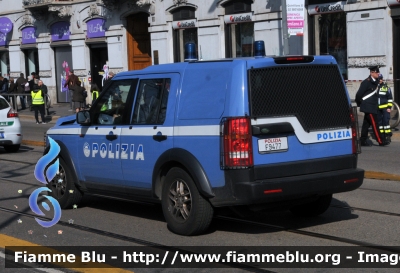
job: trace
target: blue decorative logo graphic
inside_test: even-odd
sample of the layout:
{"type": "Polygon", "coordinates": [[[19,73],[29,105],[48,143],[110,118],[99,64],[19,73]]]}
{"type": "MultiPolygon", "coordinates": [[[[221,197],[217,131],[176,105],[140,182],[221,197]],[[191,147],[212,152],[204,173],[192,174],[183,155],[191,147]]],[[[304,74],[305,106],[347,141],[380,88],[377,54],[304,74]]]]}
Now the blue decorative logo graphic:
{"type": "MultiPolygon", "coordinates": [[[[35,168],[34,173],[36,179],[43,184],[47,184],[54,178],[57,173],[59,169],[59,160],[57,157],[60,151],[59,145],[50,137],[48,137],[50,148],[47,154],[40,158],[35,168]]],[[[45,221],[35,218],[36,221],[42,226],[47,228],[53,226],[60,220],[61,216],[61,209],[59,204],[57,200],[50,196],[43,196],[48,199],[52,205],[54,209],[54,218],[50,221],[45,221]]],[[[36,214],[41,216],[45,215],[38,206],[37,202],[39,195],[42,191],[46,191],[51,192],[50,188],[42,187],[32,192],[29,198],[29,205],[32,211],[36,214]]],[[[48,203],[42,202],[42,207],[47,211],[51,210],[48,203]]]]}

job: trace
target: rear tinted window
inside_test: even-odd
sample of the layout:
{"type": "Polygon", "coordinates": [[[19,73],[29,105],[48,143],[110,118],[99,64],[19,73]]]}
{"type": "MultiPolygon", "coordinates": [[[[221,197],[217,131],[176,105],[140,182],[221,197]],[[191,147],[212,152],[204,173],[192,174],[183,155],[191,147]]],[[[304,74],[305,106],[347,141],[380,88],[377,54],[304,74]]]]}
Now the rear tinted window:
{"type": "Polygon", "coordinates": [[[0,110],[5,109],[9,107],[9,105],[5,99],[1,98],[0,99],[0,110]]]}

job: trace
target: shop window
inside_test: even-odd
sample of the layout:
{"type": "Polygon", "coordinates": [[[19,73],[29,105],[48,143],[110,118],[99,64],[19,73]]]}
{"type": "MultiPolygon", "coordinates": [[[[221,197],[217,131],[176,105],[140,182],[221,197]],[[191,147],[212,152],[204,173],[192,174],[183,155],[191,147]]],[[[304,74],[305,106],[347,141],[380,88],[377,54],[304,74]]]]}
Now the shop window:
{"type": "MultiPolygon", "coordinates": [[[[184,48],[185,44],[191,42],[196,44],[197,47],[198,41],[197,37],[198,35],[196,27],[185,27],[183,28],[178,28],[173,31],[174,53],[174,62],[184,62],[184,48]]],[[[183,7],[173,11],[173,19],[176,23],[176,21],[188,21],[193,20],[193,26],[195,21],[195,9],[191,7],[183,7]]]]}
{"type": "MultiPolygon", "coordinates": [[[[254,29],[254,22],[241,22],[239,23],[225,24],[225,49],[227,58],[244,57],[248,57],[253,56],[254,29]]],[[[230,1],[223,5],[226,15],[234,14],[238,14],[238,16],[251,12],[251,5],[253,1],[249,0],[234,0],[230,1]]]]}
{"type": "Polygon", "coordinates": [[[346,81],[348,76],[347,61],[347,50],[346,27],[346,14],[343,12],[337,12],[339,13],[324,14],[319,17],[319,55],[330,55],[334,56],[339,66],[341,73],[346,81]]]}
{"type": "Polygon", "coordinates": [[[197,28],[189,28],[187,29],[178,29],[174,30],[174,62],[183,62],[184,60],[184,45],[189,42],[192,42],[196,44],[197,47],[197,28]]]}
{"type": "Polygon", "coordinates": [[[10,71],[9,54],[8,52],[0,52],[0,70],[1,76],[8,78],[9,73],[10,71]]]}
{"type": "Polygon", "coordinates": [[[25,66],[27,70],[26,69],[25,75],[30,76],[32,72],[36,72],[38,75],[39,71],[39,64],[38,51],[39,50],[35,49],[24,50],[25,56],[25,66]]]}
{"type": "Polygon", "coordinates": [[[251,12],[251,5],[253,1],[249,0],[232,0],[222,6],[225,8],[225,14],[235,14],[240,13],[251,12]]]}
{"type": "Polygon", "coordinates": [[[228,58],[243,57],[248,57],[253,56],[254,29],[254,22],[247,22],[249,23],[231,24],[226,26],[226,34],[227,56],[228,58]]]}
{"type": "Polygon", "coordinates": [[[183,7],[181,8],[175,9],[172,14],[173,16],[173,21],[185,20],[190,19],[194,19],[195,17],[195,9],[191,7],[183,7]]]}

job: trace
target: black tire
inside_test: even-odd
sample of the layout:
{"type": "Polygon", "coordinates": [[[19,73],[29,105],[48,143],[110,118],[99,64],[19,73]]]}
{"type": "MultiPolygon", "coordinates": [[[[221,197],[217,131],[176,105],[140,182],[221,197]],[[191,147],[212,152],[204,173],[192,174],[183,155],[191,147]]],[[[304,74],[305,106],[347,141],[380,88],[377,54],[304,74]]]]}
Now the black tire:
{"type": "Polygon", "coordinates": [[[14,153],[18,151],[20,147],[20,144],[15,144],[17,145],[10,145],[4,146],[5,151],[7,152],[14,153]]]}
{"type": "Polygon", "coordinates": [[[214,210],[210,203],[204,198],[200,194],[193,180],[189,174],[180,168],[172,168],[168,173],[165,179],[162,192],[162,205],[163,213],[169,228],[174,233],[187,236],[192,235],[196,235],[205,232],[209,226],[212,220],[214,210]]]}
{"type": "Polygon", "coordinates": [[[74,177],[72,171],[62,158],[59,158],[59,171],[51,181],[49,181],[48,187],[51,191],[51,196],[55,198],[59,202],[61,209],[73,208],[73,205],[79,205],[80,201],[82,200],[83,194],[76,186],[73,177],[74,177]]]}
{"type": "Polygon", "coordinates": [[[308,217],[317,216],[323,213],[329,208],[332,198],[332,194],[328,194],[330,195],[325,195],[321,196],[316,200],[310,203],[302,204],[291,208],[290,210],[294,215],[308,217]]]}

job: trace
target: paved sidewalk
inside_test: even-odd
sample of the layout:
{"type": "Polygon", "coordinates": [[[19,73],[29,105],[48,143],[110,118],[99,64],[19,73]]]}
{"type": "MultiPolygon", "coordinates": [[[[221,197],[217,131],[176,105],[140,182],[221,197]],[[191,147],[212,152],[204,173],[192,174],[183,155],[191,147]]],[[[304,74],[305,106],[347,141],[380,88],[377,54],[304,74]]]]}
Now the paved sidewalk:
{"type": "MultiPolygon", "coordinates": [[[[75,112],[69,109],[70,105],[69,103],[58,103],[60,104],[55,104],[53,105],[45,112],[46,122],[50,122],[52,123],[56,121],[59,117],[71,115],[75,114],[75,112]]],[[[23,109],[25,110],[18,109],[18,111],[20,119],[24,119],[31,120],[29,119],[35,120],[34,113],[34,111],[30,111],[30,108],[23,109]]],[[[39,121],[40,119],[40,112],[39,114],[39,121]]]]}

